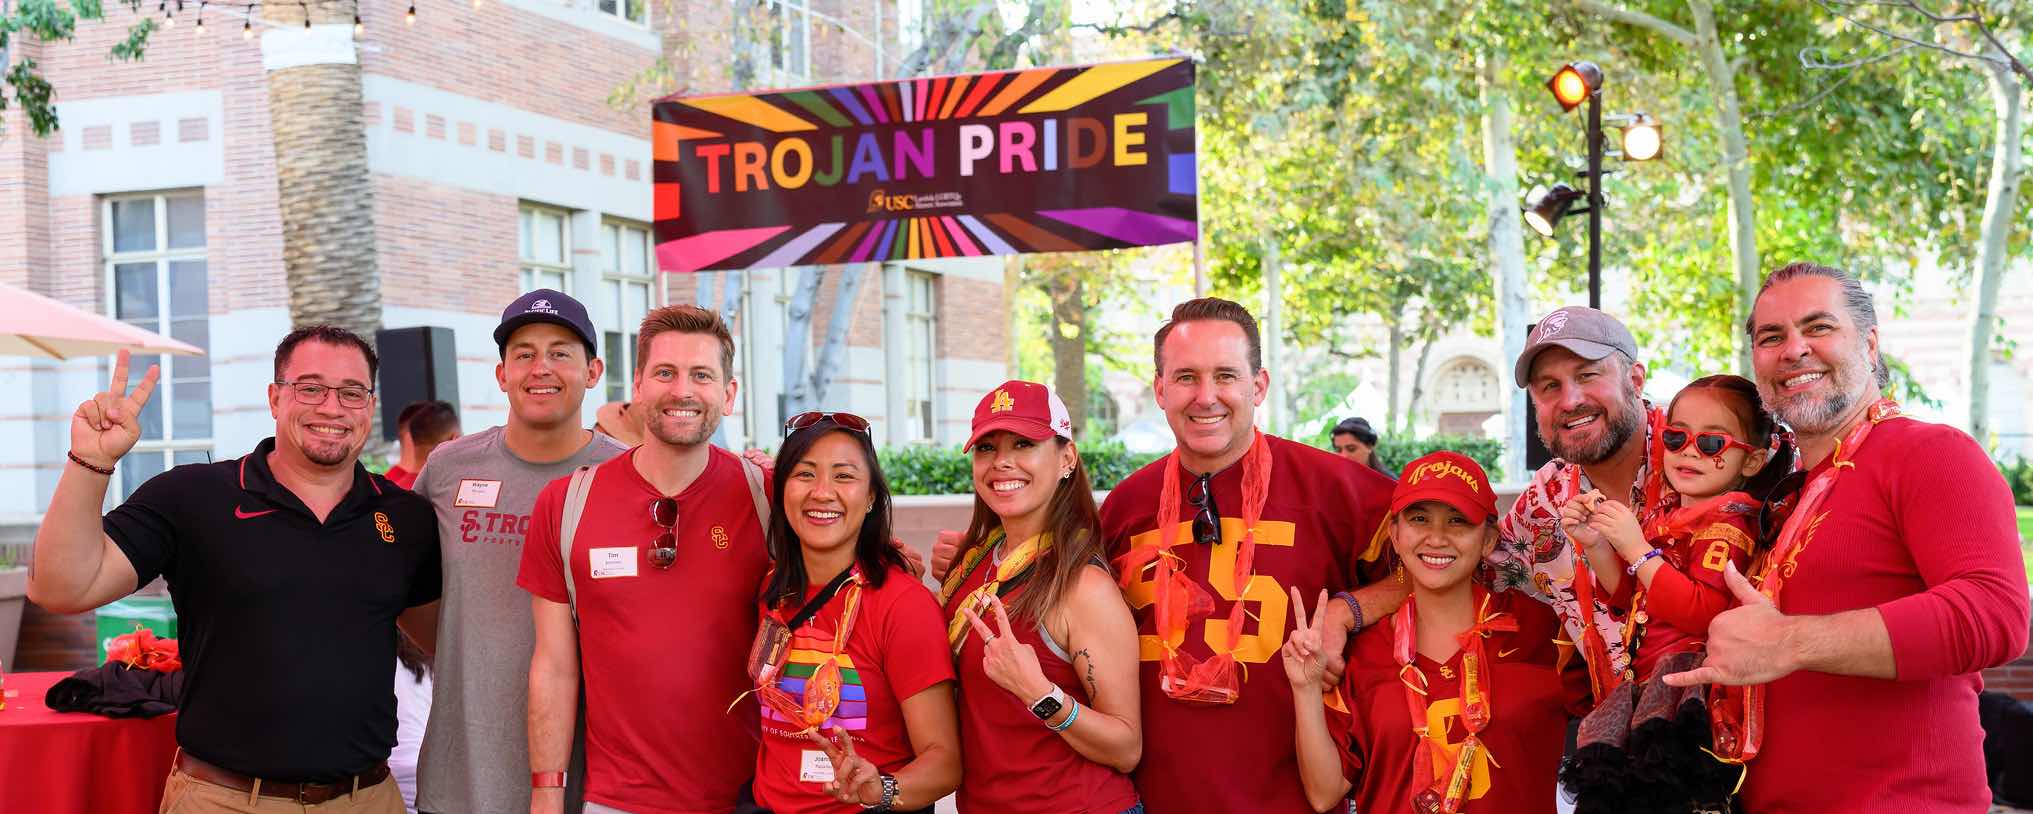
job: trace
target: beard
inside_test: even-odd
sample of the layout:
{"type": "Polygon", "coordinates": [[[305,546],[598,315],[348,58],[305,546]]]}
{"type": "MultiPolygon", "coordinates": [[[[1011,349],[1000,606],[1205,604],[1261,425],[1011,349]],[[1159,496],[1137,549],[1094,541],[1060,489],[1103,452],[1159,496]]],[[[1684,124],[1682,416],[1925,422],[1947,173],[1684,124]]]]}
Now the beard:
{"type": "Polygon", "coordinates": [[[1570,462],[1587,465],[1600,463],[1614,456],[1635,434],[1641,425],[1642,403],[1635,388],[1626,381],[1623,385],[1623,401],[1614,412],[1605,410],[1601,415],[1606,428],[1598,438],[1590,442],[1569,443],[1556,431],[1561,424],[1586,414],[1581,412],[1570,413],[1550,420],[1546,418],[1541,419],[1540,433],[1555,456],[1570,462]]]}
{"type": "Polygon", "coordinates": [[[1809,392],[1787,395],[1779,393],[1779,383],[1799,372],[1798,368],[1781,371],[1770,377],[1759,376],[1757,382],[1761,400],[1779,418],[1796,432],[1807,435],[1820,435],[1835,432],[1869,386],[1864,381],[1872,376],[1866,350],[1859,344],[1854,353],[1826,361],[1829,386],[1826,392],[1809,392]]]}
{"type": "Polygon", "coordinates": [[[647,432],[665,444],[684,447],[695,446],[706,443],[714,434],[720,422],[718,413],[699,402],[670,402],[658,405],[655,411],[644,417],[644,424],[647,432]],[[679,409],[698,410],[702,416],[698,428],[689,430],[669,425],[662,414],[664,409],[679,409]]]}
{"type": "Polygon", "coordinates": [[[330,467],[340,466],[348,463],[357,456],[360,449],[338,441],[327,441],[315,438],[307,438],[305,443],[300,444],[300,449],[305,458],[316,465],[330,467]]]}

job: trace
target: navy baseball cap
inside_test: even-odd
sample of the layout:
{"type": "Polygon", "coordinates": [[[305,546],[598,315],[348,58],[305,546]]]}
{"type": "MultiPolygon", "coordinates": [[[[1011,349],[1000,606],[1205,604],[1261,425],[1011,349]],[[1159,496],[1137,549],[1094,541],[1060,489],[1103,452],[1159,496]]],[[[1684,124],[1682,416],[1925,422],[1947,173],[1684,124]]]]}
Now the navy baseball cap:
{"type": "Polygon", "coordinates": [[[581,339],[588,349],[589,358],[596,358],[598,353],[594,329],[583,305],[568,295],[552,289],[536,289],[520,296],[504,310],[501,321],[493,333],[499,351],[504,354],[507,341],[517,329],[531,323],[546,322],[566,327],[581,339]]]}

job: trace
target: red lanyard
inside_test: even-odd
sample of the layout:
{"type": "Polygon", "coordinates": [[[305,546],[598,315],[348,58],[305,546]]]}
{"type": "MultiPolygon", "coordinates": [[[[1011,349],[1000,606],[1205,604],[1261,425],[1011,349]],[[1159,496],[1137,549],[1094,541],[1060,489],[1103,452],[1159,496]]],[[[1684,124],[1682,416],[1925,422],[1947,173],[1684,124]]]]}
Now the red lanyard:
{"type": "MultiPolygon", "coordinates": [[[[1755,568],[1752,579],[1762,593],[1776,605],[1786,582],[1796,571],[1798,556],[1811,539],[1820,519],[1816,515],[1844,470],[1855,468],[1854,459],[1873,428],[1882,421],[1903,417],[1895,400],[1883,397],[1866,411],[1865,419],[1836,444],[1829,466],[1810,479],[1798,504],[1785,521],[1773,547],[1755,568]]],[[[1717,756],[1728,763],[1747,762],[1755,757],[1762,742],[1765,685],[1721,686],[1712,690],[1712,727],[1717,756]]]]}

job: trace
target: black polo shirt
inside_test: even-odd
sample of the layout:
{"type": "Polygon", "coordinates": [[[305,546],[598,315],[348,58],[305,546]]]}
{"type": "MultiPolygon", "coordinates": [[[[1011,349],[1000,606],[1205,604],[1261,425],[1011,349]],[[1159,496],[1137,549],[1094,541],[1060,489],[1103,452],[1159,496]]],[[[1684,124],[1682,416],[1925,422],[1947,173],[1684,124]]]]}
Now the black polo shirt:
{"type": "Polygon", "coordinates": [[[266,461],[276,442],[271,437],[242,459],[177,467],[147,481],[102,521],[105,532],[127,556],[143,586],[159,575],[167,579],[179,619],[180,652],[187,678],[177,728],[178,743],[196,757],[233,771],[283,782],[323,782],[367,770],[388,758],[396,739],[396,703],[393,693],[398,613],[440,596],[440,557],[435,514],[430,502],[356,465],[352,488],[321,525],[300,499],[276,481],[266,461]]]}

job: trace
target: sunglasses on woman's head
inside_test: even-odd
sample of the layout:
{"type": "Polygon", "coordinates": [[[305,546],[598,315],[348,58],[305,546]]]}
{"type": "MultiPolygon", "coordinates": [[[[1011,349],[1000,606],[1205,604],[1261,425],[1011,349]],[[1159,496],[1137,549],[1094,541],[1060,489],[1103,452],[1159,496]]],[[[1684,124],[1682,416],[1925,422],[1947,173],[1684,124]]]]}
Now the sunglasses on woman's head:
{"type": "Polygon", "coordinates": [[[1661,433],[1661,440],[1668,451],[1677,453],[1686,447],[1690,440],[1701,455],[1718,459],[1729,448],[1739,448],[1753,453],[1757,449],[1725,433],[1709,431],[1690,433],[1685,430],[1668,428],[1661,433]]]}
{"type": "Polygon", "coordinates": [[[651,502],[650,509],[653,521],[664,530],[653,539],[649,555],[650,564],[659,569],[667,569],[674,563],[677,552],[675,541],[675,529],[678,519],[678,504],[674,497],[662,497],[651,502]]]}
{"type": "Polygon", "coordinates": [[[1192,527],[1195,542],[1202,544],[1218,544],[1221,540],[1220,516],[1211,491],[1211,474],[1203,474],[1197,477],[1193,485],[1194,492],[1189,493],[1188,500],[1197,510],[1193,520],[1192,527]]]}
{"type": "Polygon", "coordinates": [[[865,419],[852,413],[838,412],[808,411],[794,416],[785,422],[784,429],[785,435],[809,428],[829,419],[841,428],[866,434],[870,432],[870,423],[865,419]]]}

